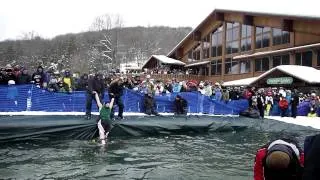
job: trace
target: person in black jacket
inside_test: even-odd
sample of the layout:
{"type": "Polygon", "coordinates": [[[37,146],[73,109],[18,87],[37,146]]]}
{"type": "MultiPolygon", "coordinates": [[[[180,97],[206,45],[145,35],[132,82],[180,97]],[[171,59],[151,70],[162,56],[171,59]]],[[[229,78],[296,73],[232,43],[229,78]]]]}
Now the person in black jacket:
{"type": "Polygon", "coordinates": [[[310,136],[306,137],[304,143],[305,159],[303,176],[302,177],[303,180],[319,180],[320,178],[320,155],[319,157],[320,151],[320,134],[316,134],[318,135],[310,136]]]}
{"type": "Polygon", "coordinates": [[[32,80],[31,75],[28,74],[28,70],[27,69],[23,69],[21,74],[19,74],[17,80],[18,78],[18,83],[19,85],[23,84],[27,84],[31,83],[32,80]]]}
{"type": "Polygon", "coordinates": [[[6,73],[4,68],[1,68],[0,73],[0,85],[7,85],[7,82],[5,80],[5,75],[6,73]]]}
{"type": "Polygon", "coordinates": [[[158,112],[156,110],[156,103],[153,96],[152,92],[147,92],[145,95],[143,103],[145,111],[145,114],[149,115],[153,115],[151,114],[158,116],[160,116],[158,112]]]}
{"type": "MultiPolygon", "coordinates": [[[[118,78],[112,81],[109,87],[109,97],[110,99],[114,98],[114,104],[118,106],[119,110],[118,117],[121,119],[123,119],[123,115],[124,107],[121,97],[123,94],[123,88],[124,90],[123,82],[123,78],[121,77],[122,78],[118,78]]],[[[111,118],[114,118],[114,108],[112,108],[111,111],[111,118]]]]}
{"type": "Polygon", "coordinates": [[[259,111],[260,117],[260,118],[264,118],[264,113],[265,101],[264,103],[265,99],[262,92],[259,92],[257,98],[257,107],[259,111]]]}
{"type": "Polygon", "coordinates": [[[90,78],[88,82],[88,86],[86,100],[86,117],[87,119],[91,119],[91,114],[92,102],[93,98],[95,101],[95,96],[93,93],[94,90],[98,95],[100,97],[100,101],[102,101],[104,97],[104,94],[105,90],[104,85],[103,78],[101,74],[97,74],[92,78],[90,78]]]}
{"type": "Polygon", "coordinates": [[[175,109],[175,111],[176,109],[175,114],[179,115],[180,114],[184,115],[187,114],[187,104],[188,104],[186,100],[184,99],[179,95],[177,95],[175,101],[174,100],[175,109]]]}
{"type": "Polygon", "coordinates": [[[299,98],[297,89],[295,89],[293,95],[292,94],[291,104],[291,108],[292,114],[291,114],[293,118],[296,118],[297,114],[297,107],[299,104],[299,98]]]}
{"type": "Polygon", "coordinates": [[[38,83],[40,87],[42,87],[46,81],[46,74],[44,73],[43,68],[42,66],[38,66],[37,70],[34,74],[33,72],[32,79],[32,81],[37,82],[38,79],[38,83]]]}
{"type": "Polygon", "coordinates": [[[88,74],[83,74],[80,78],[80,79],[77,85],[78,85],[77,88],[78,91],[84,91],[88,89],[88,81],[89,77],[88,79],[88,74]]]}

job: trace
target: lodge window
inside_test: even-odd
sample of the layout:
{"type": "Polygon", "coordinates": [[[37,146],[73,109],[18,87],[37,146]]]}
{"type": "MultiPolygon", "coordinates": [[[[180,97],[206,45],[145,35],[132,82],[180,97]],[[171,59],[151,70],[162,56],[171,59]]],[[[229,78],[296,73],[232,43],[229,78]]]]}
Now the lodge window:
{"type": "Polygon", "coordinates": [[[214,57],[221,56],[222,54],[222,40],[223,30],[223,26],[222,26],[216,30],[216,31],[212,33],[212,52],[211,56],[214,57]]]}
{"type": "Polygon", "coordinates": [[[211,62],[211,75],[221,75],[222,62],[221,64],[221,62],[223,61],[219,60],[215,60],[211,62]]]}
{"type": "Polygon", "coordinates": [[[273,45],[277,45],[290,43],[290,33],[287,31],[282,31],[282,30],[277,28],[273,28],[272,30],[273,38],[273,45]]]}
{"type": "Polygon", "coordinates": [[[192,51],[189,51],[188,56],[188,61],[192,61],[193,58],[192,51]]]}
{"type": "Polygon", "coordinates": [[[320,50],[318,50],[317,53],[317,66],[320,66],[320,50]]]}
{"type": "Polygon", "coordinates": [[[238,74],[239,72],[239,68],[238,61],[233,60],[230,58],[229,58],[225,60],[225,74],[238,74]]]}
{"type": "Polygon", "coordinates": [[[269,27],[256,27],[256,49],[262,48],[269,47],[270,41],[270,34],[271,28],[269,27]]]}
{"type": "Polygon", "coordinates": [[[250,60],[241,60],[240,63],[240,74],[247,73],[251,72],[250,71],[250,60]]]}
{"type": "Polygon", "coordinates": [[[264,57],[264,58],[255,59],[255,71],[258,72],[265,71],[269,70],[269,59],[268,57],[264,57]]]}
{"type": "Polygon", "coordinates": [[[275,67],[281,65],[289,65],[290,63],[290,58],[288,54],[287,55],[277,56],[273,56],[273,67],[275,67]]]}
{"type": "Polygon", "coordinates": [[[301,53],[296,53],[295,62],[296,65],[308,66],[312,67],[312,51],[309,51],[301,53]]]}
{"type": "Polygon", "coordinates": [[[227,23],[226,41],[226,53],[228,54],[237,53],[239,50],[239,34],[240,28],[239,23],[227,23]]]}
{"type": "Polygon", "coordinates": [[[193,48],[192,53],[192,60],[190,61],[199,60],[200,60],[201,43],[198,44],[193,48]]]}
{"type": "Polygon", "coordinates": [[[252,27],[248,25],[242,25],[241,32],[241,51],[247,51],[251,50],[251,31],[252,27]]]}
{"type": "Polygon", "coordinates": [[[205,59],[209,58],[210,56],[210,35],[209,35],[205,37],[202,42],[203,42],[203,49],[202,58],[205,59]]]}

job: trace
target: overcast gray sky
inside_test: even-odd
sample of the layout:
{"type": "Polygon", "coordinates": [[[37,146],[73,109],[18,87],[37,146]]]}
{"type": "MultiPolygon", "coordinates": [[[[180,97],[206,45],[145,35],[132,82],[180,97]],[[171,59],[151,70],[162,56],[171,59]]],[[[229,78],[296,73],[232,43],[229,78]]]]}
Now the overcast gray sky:
{"type": "Polygon", "coordinates": [[[105,14],[119,14],[124,19],[124,26],[153,26],[160,25],[176,27],[183,26],[189,26],[194,28],[197,25],[215,8],[277,13],[320,16],[319,6],[320,0],[232,0],[138,0],[1,0],[0,13],[0,40],[20,38],[23,33],[34,31],[43,37],[47,38],[51,38],[57,35],[71,32],[76,33],[88,30],[95,17],[105,14]]]}

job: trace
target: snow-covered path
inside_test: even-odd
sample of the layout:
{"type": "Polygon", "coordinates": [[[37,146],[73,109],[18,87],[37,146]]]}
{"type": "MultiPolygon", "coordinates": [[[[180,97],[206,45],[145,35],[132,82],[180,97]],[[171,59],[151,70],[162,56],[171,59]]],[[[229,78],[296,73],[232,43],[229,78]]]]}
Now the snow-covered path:
{"type": "Polygon", "coordinates": [[[320,129],[320,117],[311,117],[299,116],[295,118],[289,117],[271,116],[266,117],[264,118],[271,119],[287,123],[299,125],[304,126],[311,127],[316,129],[320,129]]]}

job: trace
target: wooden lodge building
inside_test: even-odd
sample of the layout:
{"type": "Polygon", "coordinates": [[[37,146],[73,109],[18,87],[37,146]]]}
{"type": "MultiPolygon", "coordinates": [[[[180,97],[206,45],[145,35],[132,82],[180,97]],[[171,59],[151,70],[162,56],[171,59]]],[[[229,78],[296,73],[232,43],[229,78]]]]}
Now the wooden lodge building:
{"type": "MultiPolygon", "coordinates": [[[[191,78],[200,80],[225,81],[223,82],[234,80],[259,76],[263,73],[279,65],[299,65],[320,68],[320,17],[315,17],[288,15],[262,13],[226,10],[216,9],[179,43],[172,50],[166,57],[186,63],[182,68],[193,70],[194,75],[181,75],[181,79],[186,78],[191,78]]],[[[155,67],[149,65],[156,63],[147,62],[143,67],[151,69],[155,67]]],[[[165,77],[161,78],[169,78],[169,74],[165,77]]],[[[153,56],[150,60],[154,59],[153,56]]],[[[175,74],[173,76],[179,76],[175,74]]]]}

